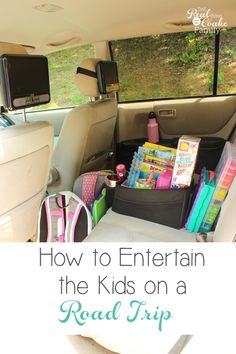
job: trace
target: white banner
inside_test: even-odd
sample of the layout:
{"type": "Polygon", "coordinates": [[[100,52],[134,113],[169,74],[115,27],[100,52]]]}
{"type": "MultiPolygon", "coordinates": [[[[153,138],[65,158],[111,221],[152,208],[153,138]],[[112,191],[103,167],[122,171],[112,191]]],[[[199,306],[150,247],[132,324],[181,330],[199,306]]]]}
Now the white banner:
{"type": "MultiPolygon", "coordinates": [[[[111,243],[37,244],[29,243],[25,244],[2,244],[0,248],[1,283],[0,314],[2,342],[0,346],[5,346],[2,353],[14,353],[23,338],[23,348],[17,352],[27,353],[26,344],[34,337],[34,353],[40,348],[39,353],[44,354],[39,344],[43,335],[47,334],[47,339],[56,334],[81,334],[90,336],[114,351],[122,353],[167,353],[182,334],[189,334],[197,337],[207,333],[213,334],[218,341],[220,336],[230,338],[234,335],[236,312],[235,300],[236,296],[235,272],[236,268],[236,251],[235,244],[227,244],[141,243],[111,243]],[[17,337],[19,341],[13,339],[17,337]]],[[[63,349],[65,354],[65,349],[58,339],[52,346],[57,354],[63,349]]],[[[28,351],[32,353],[32,348],[28,351]]]]}

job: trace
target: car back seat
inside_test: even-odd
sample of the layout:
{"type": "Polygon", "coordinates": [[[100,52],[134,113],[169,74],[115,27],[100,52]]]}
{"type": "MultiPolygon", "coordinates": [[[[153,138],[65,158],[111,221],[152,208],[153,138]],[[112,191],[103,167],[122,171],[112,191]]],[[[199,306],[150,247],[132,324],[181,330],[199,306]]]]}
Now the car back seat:
{"type": "MultiPolygon", "coordinates": [[[[87,242],[162,242],[195,242],[198,234],[189,232],[184,229],[178,230],[162,225],[131,217],[119,214],[109,210],[84,241],[87,242]]],[[[215,231],[208,234],[207,240],[217,242],[235,242],[236,236],[236,178],[235,178],[229,190],[228,195],[224,201],[216,227],[215,231]]]]}

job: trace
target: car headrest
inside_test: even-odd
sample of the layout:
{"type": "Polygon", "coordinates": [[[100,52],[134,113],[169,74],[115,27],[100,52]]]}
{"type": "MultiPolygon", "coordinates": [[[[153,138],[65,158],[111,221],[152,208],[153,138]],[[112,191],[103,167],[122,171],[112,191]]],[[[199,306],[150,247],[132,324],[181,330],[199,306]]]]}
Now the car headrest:
{"type": "Polygon", "coordinates": [[[96,58],[89,58],[84,60],[80,63],[80,64],[79,68],[85,69],[94,72],[95,75],[93,76],[84,75],[82,72],[77,71],[76,77],[75,80],[77,87],[81,94],[82,94],[89,97],[98,97],[100,94],[98,87],[97,81],[96,70],[96,64],[102,59],[96,58]]]}
{"type": "MultiPolygon", "coordinates": [[[[27,53],[26,49],[21,45],[17,44],[4,42],[0,42],[0,55],[5,54],[21,54],[26,55],[27,53]]],[[[1,91],[0,93],[0,106],[4,105],[2,104],[1,91]]]]}

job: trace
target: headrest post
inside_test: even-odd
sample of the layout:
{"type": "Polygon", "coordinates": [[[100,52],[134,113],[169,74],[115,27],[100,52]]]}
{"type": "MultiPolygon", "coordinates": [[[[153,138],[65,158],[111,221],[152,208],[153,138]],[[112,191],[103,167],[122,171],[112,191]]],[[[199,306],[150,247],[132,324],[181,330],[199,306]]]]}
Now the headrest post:
{"type": "Polygon", "coordinates": [[[23,116],[23,122],[25,123],[29,123],[27,120],[26,115],[26,111],[24,108],[22,112],[23,116]]]}

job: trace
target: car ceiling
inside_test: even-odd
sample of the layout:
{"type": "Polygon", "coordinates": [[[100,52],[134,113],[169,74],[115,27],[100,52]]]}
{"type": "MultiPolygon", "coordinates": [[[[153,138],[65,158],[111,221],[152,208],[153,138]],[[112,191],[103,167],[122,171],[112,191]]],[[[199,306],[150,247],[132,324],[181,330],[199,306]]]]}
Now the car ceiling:
{"type": "Polygon", "coordinates": [[[108,40],[162,33],[192,30],[193,28],[187,19],[187,9],[200,6],[210,8],[214,13],[221,14],[230,27],[236,26],[236,4],[235,0],[216,1],[210,0],[199,4],[199,0],[179,0],[177,3],[172,0],[121,0],[117,1],[107,0],[47,0],[43,1],[37,0],[0,0],[1,17],[0,26],[0,41],[24,44],[32,47],[34,53],[46,53],[79,44],[91,43],[108,40]],[[59,6],[59,10],[54,12],[53,5],[59,6]],[[44,12],[45,9],[50,12],[44,12]],[[40,9],[36,9],[37,5],[40,9]]]}

